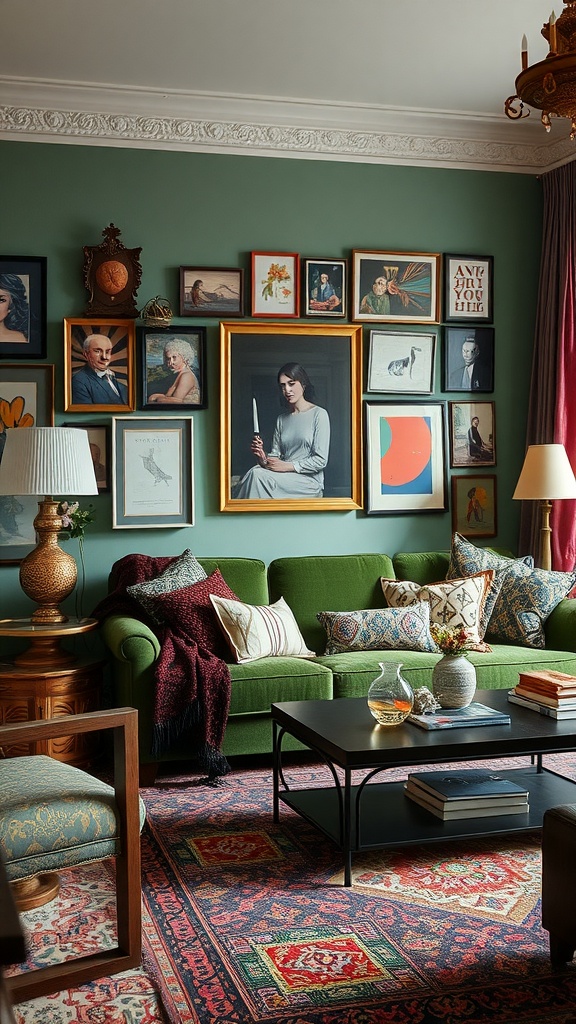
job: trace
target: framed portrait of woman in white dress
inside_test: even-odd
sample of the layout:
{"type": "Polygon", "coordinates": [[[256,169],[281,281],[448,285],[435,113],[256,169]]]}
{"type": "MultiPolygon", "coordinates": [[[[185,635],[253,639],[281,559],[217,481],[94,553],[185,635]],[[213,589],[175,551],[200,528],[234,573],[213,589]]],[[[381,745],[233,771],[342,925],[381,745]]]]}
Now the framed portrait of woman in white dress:
{"type": "Polygon", "coordinates": [[[222,323],[220,327],[221,399],[220,511],[231,511],[344,510],[362,507],[361,443],[362,327],[351,324],[222,323]]]}

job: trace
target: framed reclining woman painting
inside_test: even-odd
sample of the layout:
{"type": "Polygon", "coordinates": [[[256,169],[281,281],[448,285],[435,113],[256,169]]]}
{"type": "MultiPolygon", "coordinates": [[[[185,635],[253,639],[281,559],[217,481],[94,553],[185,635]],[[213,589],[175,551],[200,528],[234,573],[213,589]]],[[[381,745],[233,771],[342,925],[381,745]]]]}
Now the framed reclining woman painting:
{"type": "Polygon", "coordinates": [[[362,508],[361,421],[362,327],[348,324],[222,323],[220,327],[221,413],[220,510],[245,512],[266,511],[320,511],[362,508]]]}

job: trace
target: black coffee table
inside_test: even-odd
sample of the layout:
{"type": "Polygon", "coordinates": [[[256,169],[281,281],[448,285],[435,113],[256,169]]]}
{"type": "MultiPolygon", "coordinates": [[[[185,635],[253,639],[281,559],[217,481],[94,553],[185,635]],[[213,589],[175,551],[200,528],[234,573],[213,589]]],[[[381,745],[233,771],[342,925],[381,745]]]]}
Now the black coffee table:
{"type": "Polygon", "coordinates": [[[502,833],[522,832],[541,828],[544,811],[554,805],[576,802],[576,783],[544,767],[543,755],[576,750],[576,720],[560,722],[508,702],[506,691],[477,691],[474,700],[510,714],[512,724],[427,731],[407,722],[394,728],[379,727],[370,713],[365,697],[272,703],[273,737],[273,821],[278,822],[281,802],[289,806],[336,843],[344,852],[344,885],[351,885],[352,853],[393,846],[502,833]],[[368,782],[385,769],[403,766],[433,766],[441,763],[512,757],[529,754],[530,762],[523,767],[498,772],[502,776],[525,785],[529,792],[528,813],[441,821],[406,797],[403,782],[368,782]],[[286,732],[317,753],[330,770],[335,784],[324,788],[290,789],[282,765],[282,739],[286,732]],[[358,784],[352,785],[352,772],[361,768],[366,773],[358,784]]]}

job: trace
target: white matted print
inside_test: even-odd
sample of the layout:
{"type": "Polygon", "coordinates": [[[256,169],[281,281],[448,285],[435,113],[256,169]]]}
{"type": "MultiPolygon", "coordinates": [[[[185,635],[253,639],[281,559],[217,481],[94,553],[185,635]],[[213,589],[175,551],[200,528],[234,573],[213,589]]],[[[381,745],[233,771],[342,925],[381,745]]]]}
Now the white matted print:
{"type": "Polygon", "coordinates": [[[444,403],[392,403],[366,402],[366,495],[365,510],[369,514],[446,511],[446,477],[444,451],[444,403]]]}
{"type": "Polygon", "coordinates": [[[385,392],[413,394],[431,394],[434,389],[434,363],[436,335],[415,333],[371,330],[370,335],[368,378],[367,391],[372,392],[385,392]]]}
{"type": "Polygon", "coordinates": [[[188,526],[194,525],[193,459],[193,421],[191,417],[172,418],[158,417],[137,418],[129,417],[114,417],[112,434],[113,482],[113,528],[150,528],[188,526]]]}

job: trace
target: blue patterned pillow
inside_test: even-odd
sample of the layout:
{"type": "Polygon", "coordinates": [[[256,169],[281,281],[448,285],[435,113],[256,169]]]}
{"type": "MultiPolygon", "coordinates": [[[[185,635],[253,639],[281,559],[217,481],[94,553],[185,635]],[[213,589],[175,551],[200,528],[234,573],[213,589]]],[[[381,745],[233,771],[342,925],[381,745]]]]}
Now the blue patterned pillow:
{"type": "Polygon", "coordinates": [[[473,573],[480,568],[494,568],[502,574],[500,590],[492,611],[488,627],[488,639],[493,642],[520,644],[528,647],[545,648],[545,621],[554,609],[576,584],[576,571],[569,573],[550,571],[534,568],[531,556],[520,559],[508,559],[486,549],[478,548],[456,533],[453,540],[449,572],[457,566],[460,574],[464,566],[473,573]]]}
{"type": "Polygon", "coordinates": [[[381,650],[390,649],[435,652],[436,648],[429,631],[430,615],[430,605],[423,602],[417,602],[405,608],[388,608],[338,612],[326,611],[317,613],[317,618],[326,630],[327,638],[326,655],[362,650],[381,650]]]}
{"type": "Polygon", "coordinates": [[[532,568],[534,564],[533,556],[528,555],[518,559],[510,558],[499,554],[488,548],[479,548],[458,533],[453,534],[449,566],[446,579],[451,579],[474,575],[478,572],[489,569],[494,571],[493,581],[485,598],[481,616],[480,629],[482,636],[488,631],[492,616],[496,608],[504,580],[509,573],[514,571],[515,566],[522,565],[532,568]]]}

